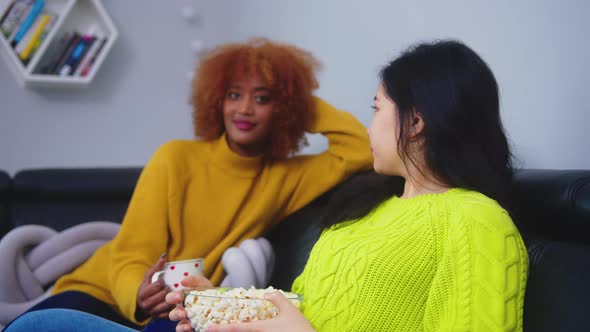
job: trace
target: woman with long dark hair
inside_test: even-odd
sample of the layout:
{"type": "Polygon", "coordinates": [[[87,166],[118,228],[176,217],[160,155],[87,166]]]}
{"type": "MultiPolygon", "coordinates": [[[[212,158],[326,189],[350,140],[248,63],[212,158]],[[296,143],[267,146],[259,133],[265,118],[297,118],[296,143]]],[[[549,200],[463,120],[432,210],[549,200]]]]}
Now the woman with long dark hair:
{"type": "MultiPolygon", "coordinates": [[[[498,87],[492,71],[475,52],[460,42],[450,40],[420,44],[409,49],[382,69],[373,107],[374,114],[369,131],[375,171],[380,174],[403,177],[405,181],[402,195],[385,197],[371,192],[371,198],[331,207],[332,214],[342,218],[327,218],[328,225],[315,245],[304,270],[293,284],[293,291],[305,296],[301,313],[278,292],[268,298],[279,307],[280,314],[274,319],[256,322],[211,326],[208,331],[476,331],[488,330],[522,331],[522,314],[528,267],[528,257],[523,241],[508,212],[501,206],[512,174],[510,149],[500,120],[498,87]]],[[[171,320],[183,320],[187,314],[179,308],[171,312],[171,320]]],[[[185,280],[185,284],[195,286],[207,284],[206,280],[193,278],[185,280]]],[[[177,292],[166,296],[171,304],[182,300],[177,292]]],[[[177,327],[177,331],[187,331],[188,325],[184,319],[177,327]]]]}

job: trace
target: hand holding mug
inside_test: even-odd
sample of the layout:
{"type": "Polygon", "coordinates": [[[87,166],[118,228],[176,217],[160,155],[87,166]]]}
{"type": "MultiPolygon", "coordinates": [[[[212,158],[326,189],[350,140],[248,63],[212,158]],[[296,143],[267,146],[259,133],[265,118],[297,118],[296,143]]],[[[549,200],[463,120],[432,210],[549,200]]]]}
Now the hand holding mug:
{"type": "Polygon", "coordinates": [[[196,259],[192,259],[179,261],[168,262],[161,266],[159,271],[154,272],[151,277],[151,282],[154,283],[161,278],[164,280],[164,284],[171,290],[180,290],[184,288],[181,284],[181,280],[189,276],[198,276],[203,275],[203,263],[204,261],[201,257],[196,259]]]}
{"type": "Polygon", "coordinates": [[[166,263],[166,256],[164,253],[158,260],[145,274],[142,282],[140,285],[137,298],[137,302],[136,319],[141,321],[149,317],[160,318],[166,318],[170,310],[174,308],[174,305],[166,304],[165,297],[169,290],[163,282],[156,282],[152,283],[152,279],[153,275],[164,267],[166,263]]]}

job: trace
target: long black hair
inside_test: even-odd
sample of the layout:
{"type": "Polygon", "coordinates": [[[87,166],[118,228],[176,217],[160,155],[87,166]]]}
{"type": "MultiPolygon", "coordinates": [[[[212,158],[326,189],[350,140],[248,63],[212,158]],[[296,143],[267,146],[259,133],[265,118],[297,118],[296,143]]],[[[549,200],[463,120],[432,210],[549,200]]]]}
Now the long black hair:
{"type": "MultiPolygon", "coordinates": [[[[496,200],[501,204],[505,203],[509,183],[513,173],[510,148],[501,122],[500,115],[498,84],[491,70],[478,54],[461,42],[453,40],[444,40],[430,43],[422,43],[409,48],[383,68],[380,73],[381,82],[388,97],[397,104],[399,125],[398,151],[404,163],[416,163],[408,149],[410,137],[409,129],[415,112],[422,118],[425,125],[421,135],[425,165],[417,165],[419,170],[423,166],[430,170],[437,181],[452,187],[459,187],[478,191],[496,200]]],[[[378,203],[386,199],[385,195],[375,195],[378,199],[363,202],[362,206],[349,202],[339,207],[331,206],[325,218],[325,223],[332,224],[343,220],[332,218],[339,209],[367,212],[378,203]]],[[[358,216],[355,212],[338,211],[337,216],[358,216]]],[[[390,188],[375,188],[370,188],[384,193],[395,191],[390,188]]],[[[383,186],[392,185],[384,181],[383,186]]]]}

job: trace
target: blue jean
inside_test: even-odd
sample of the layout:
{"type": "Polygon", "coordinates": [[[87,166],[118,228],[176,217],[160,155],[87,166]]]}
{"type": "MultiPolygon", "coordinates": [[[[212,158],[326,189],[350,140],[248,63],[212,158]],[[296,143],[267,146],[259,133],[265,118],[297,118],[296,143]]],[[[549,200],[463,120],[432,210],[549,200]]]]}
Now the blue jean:
{"type": "Polygon", "coordinates": [[[175,332],[176,325],[179,323],[175,321],[171,321],[167,319],[152,319],[145,327],[142,331],[145,332],[175,332]]]}
{"type": "Polygon", "coordinates": [[[86,312],[123,325],[133,328],[139,328],[139,326],[126,319],[120,314],[110,305],[86,293],[78,291],[66,291],[49,297],[26,311],[31,312],[39,310],[60,308],[61,309],[71,309],[86,312]]]}
{"type": "MultiPolygon", "coordinates": [[[[69,309],[45,309],[25,313],[11,323],[3,332],[27,332],[31,331],[40,332],[67,332],[88,331],[111,332],[135,332],[139,331],[106,319],[85,312],[69,309]]],[[[143,331],[156,331],[160,332],[167,331],[175,331],[176,322],[168,320],[152,320],[143,331]]]]}
{"type": "MultiPolygon", "coordinates": [[[[34,319],[38,321],[46,320],[49,325],[59,327],[59,324],[67,324],[68,318],[60,318],[63,316],[72,316],[75,320],[82,321],[76,317],[84,315],[84,317],[93,317],[93,321],[99,322],[98,318],[114,324],[113,326],[126,326],[128,331],[137,331],[141,328],[130,321],[124,318],[109,305],[85,293],[77,291],[68,291],[51,296],[30,309],[24,314],[18,317],[6,327],[5,331],[12,331],[11,326],[19,320],[21,324],[28,324],[34,322],[23,322],[23,320],[29,320],[34,319]],[[70,309],[63,312],[57,312],[55,318],[45,313],[49,309],[70,309]],[[30,316],[28,314],[42,310],[43,313],[30,316]]],[[[147,324],[143,330],[145,332],[174,332],[177,323],[166,319],[153,319],[147,324]]]]}
{"type": "Polygon", "coordinates": [[[26,313],[11,323],[3,332],[24,332],[28,331],[45,332],[65,332],[88,331],[115,332],[135,332],[137,331],[122,325],[88,313],[70,309],[46,309],[26,313]]]}

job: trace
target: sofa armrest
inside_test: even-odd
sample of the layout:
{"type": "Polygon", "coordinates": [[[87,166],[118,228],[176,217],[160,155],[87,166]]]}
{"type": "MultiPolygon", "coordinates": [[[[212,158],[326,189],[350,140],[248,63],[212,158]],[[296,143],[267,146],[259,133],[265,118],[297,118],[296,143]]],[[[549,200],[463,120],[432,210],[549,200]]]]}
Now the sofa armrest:
{"type": "Polygon", "coordinates": [[[11,177],[4,171],[0,171],[0,239],[6,233],[10,230],[11,226],[9,219],[10,217],[9,213],[10,207],[12,187],[11,177]]]}
{"type": "Polygon", "coordinates": [[[526,237],[540,238],[563,241],[575,241],[590,244],[590,170],[532,170],[522,170],[516,173],[512,184],[510,210],[521,232],[526,237]]]}

